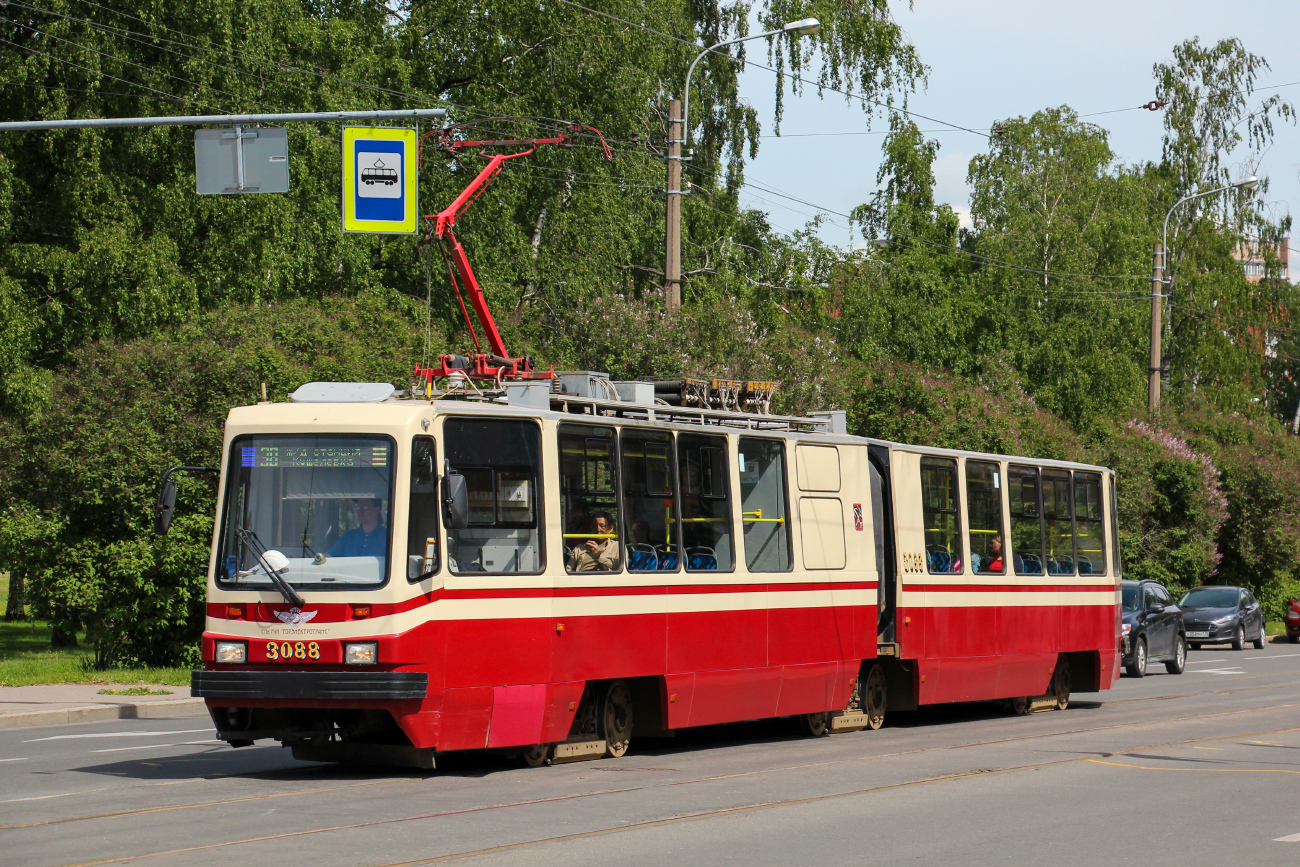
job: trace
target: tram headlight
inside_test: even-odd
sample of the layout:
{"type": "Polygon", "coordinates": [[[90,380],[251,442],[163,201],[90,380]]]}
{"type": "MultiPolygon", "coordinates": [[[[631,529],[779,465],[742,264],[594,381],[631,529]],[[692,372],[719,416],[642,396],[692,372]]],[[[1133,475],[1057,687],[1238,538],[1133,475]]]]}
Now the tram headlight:
{"type": "Polygon", "coordinates": [[[344,644],[344,663],[352,665],[374,665],[377,661],[377,642],[348,642],[344,644]]]}
{"type": "Polygon", "coordinates": [[[217,641],[215,647],[215,662],[229,664],[241,664],[247,662],[247,642],[241,641],[217,641]]]}

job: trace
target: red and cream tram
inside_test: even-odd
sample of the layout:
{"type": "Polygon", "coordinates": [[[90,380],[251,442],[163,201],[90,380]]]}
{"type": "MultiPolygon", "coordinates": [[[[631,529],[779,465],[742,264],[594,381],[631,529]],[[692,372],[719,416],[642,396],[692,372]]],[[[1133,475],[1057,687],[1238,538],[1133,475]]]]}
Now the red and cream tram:
{"type": "Polygon", "coordinates": [[[221,738],[236,746],[277,738],[301,758],[403,762],[431,767],[435,752],[496,748],[534,763],[621,755],[637,734],[663,735],[679,728],[772,717],[796,717],[809,735],[879,727],[886,711],[944,702],[1005,699],[1014,711],[1067,704],[1071,691],[1107,690],[1118,672],[1118,560],[1113,473],[1104,467],[909,446],[846,435],[842,413],[795,417],[667,404],[653,383],[617,383],[588,373],[507,385],[502,392],[395,393],[389,385],[312,383],[290,401],[235,408],[226,426],[200,671],[193,672],[193,695],[205,697],[221,738]]]}

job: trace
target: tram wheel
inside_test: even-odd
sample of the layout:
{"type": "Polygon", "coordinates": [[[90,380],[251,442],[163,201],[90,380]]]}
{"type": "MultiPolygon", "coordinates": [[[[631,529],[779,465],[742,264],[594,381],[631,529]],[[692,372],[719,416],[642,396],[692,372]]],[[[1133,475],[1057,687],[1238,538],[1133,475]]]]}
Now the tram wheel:
{"type": "Polygon", "coordinates": [[[539,744],[528,747],[520,754],[520,758],[527,767],[535,768],[550,764],[553,754],[553,744],[539,744]]]}
{"type": "Polygon", "coordinates": [[[827,735],[830,729],[830,712],[818,712],[798,715],[798,719],[801,731],[806,735],[812,737],[821,737],[827,735]]]}
{"type": "Polygon", "coordinates": [[[1068,662],[1062,658],[1058,663],[1052,681],[1052,693],[1056,700],[1056,708],[1063,711],[1068,707],[1071,693],[1071,679],[1068,662]]]}
{"type": "Polygon", "coordinates": [[[884,669],[878,664],[874,664],[868,674],[863,689],[861,698],[863,710],[867,717],[868,721],[867,727],[873,730],[878,730],[883,724],[887,708],[887,684],[884,669]]]}
{"type": "Polygon", "coordinates": [[[598,714],[599,736],[606,741],[606,756],[616,758],[625,755],[628,749],[633,725],[633,709],[631,693],[625,681],[616,680],[609,683],[603,694],[598,714]]]}
{"type": "Polygon", "coordinates": [[[1014,715],[1023,715],[1027,713],[1030,703],[1030,698],[1023,696],[1006,699],[1010,712],[1014,715]]]}

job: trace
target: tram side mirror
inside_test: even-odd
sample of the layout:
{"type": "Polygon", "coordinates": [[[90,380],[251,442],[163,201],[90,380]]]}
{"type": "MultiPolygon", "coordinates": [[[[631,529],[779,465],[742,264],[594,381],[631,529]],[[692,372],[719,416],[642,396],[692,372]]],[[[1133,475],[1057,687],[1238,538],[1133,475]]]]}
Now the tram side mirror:
{"type": "Polygon", "coordinates": [[[175,503],[177,496],[177,487],[173,478],[167,477],[164,482],[155,509],[155,517],[154,532],[159,535],[167,534],[174,515],[175,503]]]}
{"type": "Polygon", "coordinates": [[[455,471],[448,470],[444,476],[442,497],[443,501],[444,521],[447,528],[452,530],[465,529],[468,525],[469,519],[468,491],[465,476],[455,471]]]}

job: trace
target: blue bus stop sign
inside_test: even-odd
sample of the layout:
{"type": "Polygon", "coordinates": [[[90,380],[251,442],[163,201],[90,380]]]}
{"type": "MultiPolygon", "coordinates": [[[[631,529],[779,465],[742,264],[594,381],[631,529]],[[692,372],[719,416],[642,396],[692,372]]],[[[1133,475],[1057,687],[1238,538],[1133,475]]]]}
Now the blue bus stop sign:
{"type": "Polygon", "coordinates": [[[418,206],[416,162],[417,134],[414,129],[346,127],[343,131],[343,231],[348,232],[395,234],[415,234],[418,229],[418,206]]]}

